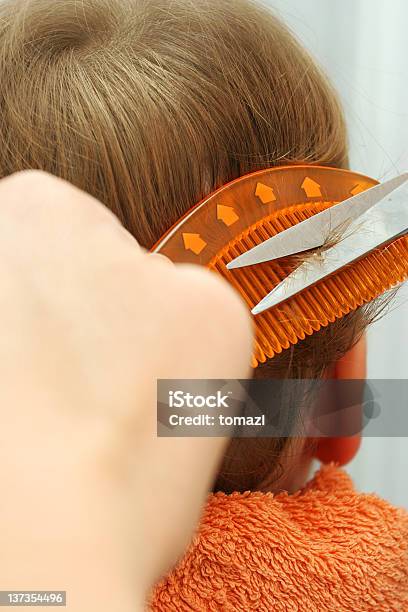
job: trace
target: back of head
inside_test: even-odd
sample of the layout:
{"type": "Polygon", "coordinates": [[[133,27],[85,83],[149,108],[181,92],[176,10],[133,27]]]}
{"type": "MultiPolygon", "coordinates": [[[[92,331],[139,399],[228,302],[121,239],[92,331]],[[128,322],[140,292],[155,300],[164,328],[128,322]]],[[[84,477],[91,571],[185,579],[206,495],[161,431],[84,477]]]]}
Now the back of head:
{"type": "Polygon", "coordinates": [[[286,30],[269,12],[246,0],[62,0],[5,0],[0,6],[1,149],[0,154],[0,177],[27,167],[39,167],[67,179],[96,196],[109,206],[143,245],[149,247],[179,215],[219,185],[242,174],[268,166],[298,160],[335,165],[345,165],[346,149],[342,118],[335,97],[314,64],[286,30]]]}
{"type": "MultiPolygon", "coordinates": [[[[347,150],[343,118],[334,93],[324,76],[286,28],[267,10],[249,0],[29,0],[5,0],[0,3],[0,178],[21,169],[39,168],[62,177],[102,200],[119,218],[143,246],[150,247],[186,210],[219,186],[243,174],[274,165],[302,162],[344,167],[347,163],[347,150]]],[[[288,375],[298,377],[320,375],[324,368],[350,348],[366,322],[357,310],[257,369],[256,376],[288,375]]],[[[256,441],[233,441],[217,486],[228,490],[254,487],[272,472],[286,441],[266,441],[260,454],[255,452],[256,441]]]]}

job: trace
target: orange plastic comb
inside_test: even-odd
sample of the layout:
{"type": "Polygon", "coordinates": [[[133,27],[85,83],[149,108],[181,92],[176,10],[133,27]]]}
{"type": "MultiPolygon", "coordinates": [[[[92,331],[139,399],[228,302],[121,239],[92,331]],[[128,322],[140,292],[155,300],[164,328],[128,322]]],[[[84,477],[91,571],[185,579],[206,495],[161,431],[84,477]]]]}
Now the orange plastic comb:
{"type": "MultiPolygon", "coordinates": [[[[223,276],[239,291],[251,309],[257,304],[297,267],[293,257],[286,257],[228,271],[227,264],[249,250],[281,232],[379,183],[373,179],[350,171],[333,168],[303,165],[271,168],[243,176],[223,186],[187,212],[156,244],[152,251],[162,253],[173,261],[201,264],[223,276]]],[[[383,246],[255,317],[256,337],[252,363],[253,367],[317,331],[342,316],[377,297],[408,277],[408,236],[402,236],[383,246]]]]}

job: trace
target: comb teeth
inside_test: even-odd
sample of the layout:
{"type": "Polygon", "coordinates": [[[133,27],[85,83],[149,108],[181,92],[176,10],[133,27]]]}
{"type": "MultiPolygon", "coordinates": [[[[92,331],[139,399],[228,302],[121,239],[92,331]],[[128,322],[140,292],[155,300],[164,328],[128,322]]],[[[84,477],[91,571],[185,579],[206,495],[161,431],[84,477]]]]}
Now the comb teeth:
{"type": "MultiPolygon", "coordinates": [[[[255,317],[256,335],[252,364],[255,367],[311,334],[362,305],[374,299],[408,277],[408,237],[404,236],[385,247],[375,251],[275,307],[255,317]]],[[[239,291],[251,309],[297,266],[291,257],[246,267],[229,270],[225,267],[231,260],[270,237],[331,206],[334,202],[312,202],[283,209],[261,220],[230,242],[209,264],[209,268],[220,274],[239,291]]]]}

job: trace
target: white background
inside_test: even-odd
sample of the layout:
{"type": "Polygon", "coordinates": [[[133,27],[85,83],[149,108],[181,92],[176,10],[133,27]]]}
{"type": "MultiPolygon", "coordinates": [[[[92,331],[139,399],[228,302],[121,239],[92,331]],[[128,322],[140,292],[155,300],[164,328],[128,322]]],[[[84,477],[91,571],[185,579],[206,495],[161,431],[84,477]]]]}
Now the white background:
{"type": "MultiPolygon", "coordinates": [[[[340,94],[346,114],[350,140],[350,168],[381,180],[393,176],[403,170],[408,170],[408,1],[399,0],[264,0],[288,25],[324,68],[340,94]]],[[[358,456],[348,467],[359,490],[376,492],[394,503],[408,507],[408,438],[367,438],[358,456]]],[[[389,313],[369,330],[368,377],[373,378],[408,378],[408,282],[400,292],[389,313]]]]}

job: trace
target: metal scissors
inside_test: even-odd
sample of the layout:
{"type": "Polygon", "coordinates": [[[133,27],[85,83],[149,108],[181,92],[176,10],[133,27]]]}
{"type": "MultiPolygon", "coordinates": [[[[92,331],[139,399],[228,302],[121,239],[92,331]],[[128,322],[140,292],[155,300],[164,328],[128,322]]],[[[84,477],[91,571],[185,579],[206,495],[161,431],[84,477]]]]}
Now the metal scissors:
{"type": "Polygon", "coordinates": [[[227,269],[232,269],[256,264],[318,248],[329,242],[331,236],[337,236],[336,244],[321,253],[313,254],[282,281],[252,309],[252,314],[256,315],[280,303],[388,242],[408,233],[408,171],[397,177],[375,186],[335,205],[281,232],[239,256],[227,264],[227,269]]]}

